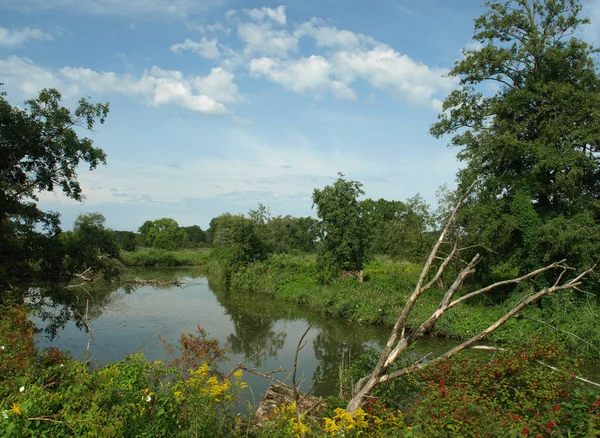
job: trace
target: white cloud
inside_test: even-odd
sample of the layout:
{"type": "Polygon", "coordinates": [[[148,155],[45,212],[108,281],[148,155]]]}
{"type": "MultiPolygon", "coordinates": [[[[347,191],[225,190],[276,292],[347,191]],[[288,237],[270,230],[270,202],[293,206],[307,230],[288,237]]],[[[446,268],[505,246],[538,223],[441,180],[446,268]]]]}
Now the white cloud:
{"type": "Polygon", "coordinates": [[[265,18],[267,18],[278,24],[283,26],[286,25],[287,20],[285,10],[285,6],[281,5],[274,9],[266,7],[262,7],[261,9],[246,9],[245,12],[253,19],[261,23],[265,18]]]}
{"type": "Polygon", "coordinates": [[[60,10],[67,10],[80,13],[104,15],[116,15],[128,17],[134,16],[145,16],[170,15],[184,17],[189,15],[202,13],[209,9],[222,5],[225,0],[87,0],[83,1],[79,0],[3,0],[3,6],[21,11],[60,10]]]}
{"type": "Polygon", "coordinates": [[[155,67],[147,71],[139,78],[126,74],[122,75],[114,72],[97,72],[91,69],[76,67],[64,67],[56,71],[51,71],[38,66],[28,59],[13,56],[0,60],[0,76],[6,79],[11,85],[16,86],[26,97],[31,97],[44,87],[57,87],[68,97],[76,97],[89,91],[96,95],[118,93],[152,106],[172,105],[207,114],[222,114],[228,112],[223,102],[238,102],[243,100],[234,83],[234,74],[215,68],[207,77],[195,76],[185,77],[181,72],[165,70],[155,67]]]}
{"type": "Polygon", "coordinates": [[[221,68],[213,68],[208,76],[204,77],[197,77],[194,82],[194,86],[197,91],[210,97],[217,101],[229,103],[234,103],[243,102],[244,100],[240,94],[234,81],[234,74],[221,68]]]}
{"type": "Polygon", "coordinates": [[[294,35],[298,37],[312,37],[316,42],[319,47],[351,49],[355,48],[363,44],[370,44],[375,43],[373,39],[364,35],[345,30],[340,30],[335,27],[324,25],[322,20],[313,17],[310,21],[302,23],[294,30],[294,35]]]}
{"type": "Polygon", "coordinates": [[[298,47],[298,38],[291,34],[286,30],[279,30],[273,29],[270,21],[258,24],[254,23],[240,23],[238,26],[238,35],[245,44],[244,52],[249,55],[256,54],[262,54],[267,55],[271,54],[285,57],[288,53],[297,51],[298,47]]]}
{"type": "Polygon", "coordinates": [[[399,53],[388,46],[382,44],[371,50],[339,51],[332,57],[332,62],[335,73],[345,83],[350,83],[359,78],[365,80],[373,86],[403,98],[414,104],[430,106],[439,111],[440,101],[434,97],[437,93],[444,93],[453,88],[454,84],[453,80],[446,77],[447,69],[433,69],[422,63],[417,62],[408,56],[399,53]]]}
{"type": "Polygon", "coordinates": [[[219,58],[220,54],[217,38],[209,39],[204,37],[199,41],[194,41],[190,39],[187,39],[182,43],[175,44],[171,46],[170,50],[176,53],[182,51],[189,50],[200,55],[201,56],[208,59],[214,59],[219,58]]]}
{"type": "Polygon", "coordinates": [[[27,58],[23,58],[12,56],[5,59],[0,59],[0,76],[7,85],[17,87],[25,97],[32,97],[38,93],[44,87],[51,88],[49,87],[59,88],[63,94],[68,94],[74,88],[65,89],[65,84],[63,84],[56,74],[37,65],[27,58]]]}
{"type": "Polygon", "coordinates": [[[298,93],[307,94],[318,97],[324,91],[329,91],[337,97],[345,99],[353,99],[356,97],[353,91],[345,84],[338,80],[330,78],[331,66],[327,60],[320,56],[313,55],[308,58],[301,58],[291,62],[279,61],[275,59],[266,57],[251,60],[249,70],[256,76],[265,76],[271,81],[279,84],[286,88],[298,93]]]}
{"type": "Polygon", "coordinates": [[[0,26],[0,47],[8,47],[10,48],[23,46],[27,41],[34,40],[51,40],[53,39],[52,35],[45,33],[38,29],[27,27],[17,30],[11,30],[0,26]]]}

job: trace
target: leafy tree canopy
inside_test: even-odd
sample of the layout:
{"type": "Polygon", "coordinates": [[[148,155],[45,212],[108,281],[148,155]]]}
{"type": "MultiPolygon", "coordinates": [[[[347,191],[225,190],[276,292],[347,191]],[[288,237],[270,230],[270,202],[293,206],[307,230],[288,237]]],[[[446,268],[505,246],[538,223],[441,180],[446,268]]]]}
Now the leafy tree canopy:
{"type": "Polygon", "coordinates": [[[600,118],[600,83],[594,58],[596,49],[572,35],[589,20],[580,17],[581,6],[577,0],[494,0],[486,2],[487,12],[475,21],[474,39],[481,47],[464,51],[464,57],[457,62],[450,75],[459,79],[460,87],[451,93],[443,104],[443,111],[430,131],[435,137],[452,134],[451,144],[461,148],[458,157],[467,164],[458,174],[459,191],[464,191],[476,178],[479,182],[462,214],[463,226],[471,241],[493,250],[487,258],[490,270],[502,267],[524,272],[564,257],[575,267],[593,264],[600,249],[600,180],[599,176],[600,118]],[[497,91],[493,94],[484,93],[492,83],[497,91]]]}
{"type": "Polygon", "coordinates": [[[339,173],[338,178],[331,186],[327,186],[322,189],[315,189],[313,193],[313,207],[316,206],[317,214],[321,221],[323,244],[320,248],[317,260],[319,271],[325,280],[329,280],[338,276],[341,271],[361,271],[369,256],[371,229],[368,217],[359,198],[364,194],[361,183],[344,179],[344,175],[339,173]]]}
{"type": "Polygon", "coordinates": [[[64,247],[60,241],[59,214],[52,212],[44,212],[37,208],[37,193],[59,189],[69,198],[81,201],[82,195],[77,176],[78,165],[86,163],[91,170],[105,163],[105,155],[102,150],[93,146],[92,140],[78,135],[77,128],[92,129],[97,121],[104,122],[109,110],[108,103],[93,104],[83,98],[73,112],[61,105],[61,94],[52,88],[40,91],[38,98],[26,101],[23,109],[12,105],[6,99],[4,93],[0,94],[0,291],[16,287],[22,283],[37,280],[65,279],[70,273],[65,273],[63,267],[64,247]]]}
{"type": "Polygon", "coordinates": [[[181,228],[175,220],[171,218],[163,218],[152,221],[148,220],[137,230],[143,237],[145,246],[161,249],[172,250],[182,248],[186,237],[185,231],[181,228]]]}

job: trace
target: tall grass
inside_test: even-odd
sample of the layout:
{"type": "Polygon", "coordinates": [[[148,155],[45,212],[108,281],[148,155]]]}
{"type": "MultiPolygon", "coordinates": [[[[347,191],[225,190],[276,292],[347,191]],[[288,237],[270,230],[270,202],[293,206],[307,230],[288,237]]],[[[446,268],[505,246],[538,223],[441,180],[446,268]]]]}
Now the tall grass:
{"type": "Polygon", "coordinates": [[[190,249],[170,251],[155,249],[140,249],[131,252],[127,251],[121,251],[121,256],[123,263],[127,266],[160,267],[161,266],[200,266],[205,264],[210,255],[210,249],[190,249]]]}

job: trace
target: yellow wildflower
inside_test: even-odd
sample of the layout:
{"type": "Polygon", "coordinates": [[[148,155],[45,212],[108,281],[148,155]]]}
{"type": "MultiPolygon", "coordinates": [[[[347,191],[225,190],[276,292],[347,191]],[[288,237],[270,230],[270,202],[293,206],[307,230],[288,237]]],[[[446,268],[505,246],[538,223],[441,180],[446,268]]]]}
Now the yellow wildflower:
{"type": "Polygon", "coordinates": [[[242,377],[243,373],[244,372],[240,369],[233,373],[234,376],[239,379],[240,378],[242,377]]]}
{"type": "Polygon", "coordinates": [[[15,403],[13,403],[11,408],[11,412],[12,412],[17,415],[20,415],[22,412],[22,410],[19,404],[15,403]]]}

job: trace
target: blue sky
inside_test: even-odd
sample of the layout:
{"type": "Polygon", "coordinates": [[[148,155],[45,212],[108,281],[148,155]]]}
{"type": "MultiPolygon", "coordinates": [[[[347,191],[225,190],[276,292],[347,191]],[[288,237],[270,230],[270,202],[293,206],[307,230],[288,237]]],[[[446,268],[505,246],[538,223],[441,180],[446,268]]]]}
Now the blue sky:
{"type": "MultiPolygon", "coordinates": [[[[61,212],[65,228],[69,228],[78,213],[98,211],[105,215],[110,228],[136,230],[145,220],[171,216],[182,225],[198,224],[206,229],[211,218],[224,212],[246,212],[261,202],[270,207],[273,215],[311,216],[311,192],[332,182],[339,171],[363,183],[367,197],[403,200],[418,193],[434,205],[436,188],[445,183],[453,187],[457,166],[455,150],[447,148],[447,139],[436,140],[427,133],[445,97],[457,84],[445,75],[472,40],[473,20],[485,11],[478,0],[375,0],[292,0],[286,1],[192,0],[3,0],[0,4],[0,78],[11,102],[18,105],[44,87],[56,87],[63,93],[65,105],[73,106],[81,96],[112,103],[110,117],[89,136],[108,154],[108,165],[90,173],[82,168],[79,175],[87,199],[81,205],[56,194],[41,194],[41,207],[61,212]]],[[[600,1],[584,5],[584,15],[600,18],[600,1]]],[[[582,35],[594,43],[599,31],[592,25],[582,35]]]]}

